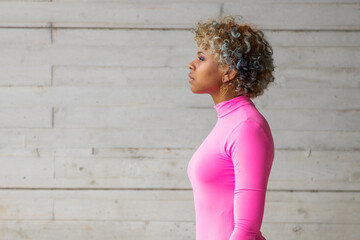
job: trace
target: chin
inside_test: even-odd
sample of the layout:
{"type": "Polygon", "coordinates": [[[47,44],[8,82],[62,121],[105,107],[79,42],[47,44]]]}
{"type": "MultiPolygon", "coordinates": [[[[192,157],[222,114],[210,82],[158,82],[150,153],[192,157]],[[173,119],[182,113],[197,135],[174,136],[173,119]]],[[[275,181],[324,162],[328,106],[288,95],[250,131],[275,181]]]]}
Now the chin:
{"type": "Polygon", "coordinates": [[[204,94],[208,92],[201,91],[191,88],[192,93],[199,94],[204,94]]]}
{"type": "Polygon", "coordinates": [[[193,85],[195,84],[193,82],[190,86],[190,91],[191,89],[192,93],[199,94],[204,94],[209,93],[208,89],[205,87],[193,85]]]}
{"type": "Polygon", "coordinates": [[[191,85],[190,89],[192,92],[193,93],[198,94],[202,92],[199,92],[195,87],[194,89],[193,85],[191,85]]]}

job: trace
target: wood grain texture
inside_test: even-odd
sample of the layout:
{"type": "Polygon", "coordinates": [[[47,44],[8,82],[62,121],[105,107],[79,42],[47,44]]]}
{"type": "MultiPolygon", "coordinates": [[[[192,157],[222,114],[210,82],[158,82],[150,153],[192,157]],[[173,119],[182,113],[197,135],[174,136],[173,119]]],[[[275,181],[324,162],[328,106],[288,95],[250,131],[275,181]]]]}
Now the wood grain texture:
{"type": "MultiPolygon", "coordinates": [[[[47,45],[39,46],[36,45],[31,47],[19,46],[10,46],[1,50],[0,63],[8,65],[15,65],[19,64],[28,65],[36,65],[45,64],[45,66],[53,65],[94,66],[154,67],[183,67],[187,69],[188,64],[195,58],[196,50],[194,46],[179,47],[165,46],[140,47],[118,46],[114,46],[108,45],[95,47],[83,45],[82,46],[70,45],[47,45]]],[[[338,47],[325,48],[305,47],[294,47],[290,48],[273,46],[274,54],[274,63],[276,67],[288,68],[292,67],[301,68],[357,68],[360,57],[360,51],[358,47],[350,47],[346,48],[338,47]]]]}
{"type": "Polygon", "coordinates": [[[65,2],[55,1],[51,2],[1,2],[1,26],[24,27],[100,27],[107,28],[111,27],[140,28],[190,28],[194,22],[212,15],[220,14],[221,8],[224,14],[235,14],[242,15],[246,21],[250,21],[266,29],[325,29],[358,30],[360,26],[358,3],[306,3],[292,3],[284,2],[280,3],[272,2],[242,2],[238,3],[230,2],[224,2],[222,8],[218,2],[207,2],[206,4],[197,2],[119,2],[109,1],[104,4],[98,1],[82,2],[69,1],[65,2]],[[201,12],[196,10],[202,8],[201,12]],[[339,15],[344,17],[334,17],[339,15]]]}
{"type": "MultiPolygon", "coordinates": [[[[61,190],[57,191],[41,190],[0,190],[0,196],[6,205],[1,212],[3,220],[20,218],[24,219],[43,220],[47,219],[70,220],[112,220],[151,221],[194,221],[194,211],[192,191],[186,190],[173,191],[169,190],[120,190],[96,190],[69,191],[61,190]]],[[[359,206],[360,196],[358,192],[303,192],[269,191],[266,196],[267,200],[264,218],[264,223],[276,218],[278,223],[301,223],[305,220],[309,223],[316,223],[320,222],[338,224],[360,224],[355,209],[359,206]]]]}
{"type": "MultiPolygon", "coordinates": [[[[24,220],[20,221],[0,221],[1,226],[8,231],[2,233],[2,239],[6,240],[21,239],[38,240],[45,236],[50,236],[52,240],[71,239],[69,238],[95,240],[101,239],[118,240],[135,240],[142,239],[147,240],[158,239],[189,240],[195,240],[195,222],[183,222],[179,221],[175,222],[149,221],[86,221],[82,220],[56,221],[52,220],[46,221],[31,221],[24,220]]],[[[262,225],[262,232],[265,237],[271,239],[282,239],[285,235],[288,240],[309,239],[320,240],[324,239],[331,240],[336,240],[346,237],[347,240],[356,240],[360,233],[358,224],[301,223],[270,223],[264,222],[262,225]]]]}
{"type": "MultiPolygon", "coordinates": [[[[0,175],[1,188],[9,189],[14,188],[20,189],[27,188],[52,189],[168,189],[178,190],[185,189],[191,190],[191,185],[187,177],[187,165],[195,149],[139,149],[133,148],[101,149],[66,149],[66,151],[45,149],[37,149],[27,155],[19,156],[11,156],[10,148],[6,157],[5,149],[2,151],[0,175]]],[[[360,186],[359,180],[360,176],[360,151],[353,151],[277,150],[275,156],[268,186],[268,190],[337,191],[357,191],[360,186]]]]}
{"type": "MultiPolygon", "coordinates": [[[[123,130],[119,129],[10,129],[0,129],[0,133],[4,138],[0,144],[1,148],[24,148],[90,148],[94,147],[105,148],[131,147],[140,148],[189,148],[198,147],[204,138],[208,135],[210,130],[199,129],[195,135],[193,129],[177,128],[160,131],[156,129],[147,130],[146,135],[142,130],[132,129],[123,130]]],[[[309,131],[283,130],[274,130],[273,135],[278,149],[301,150],[311,149],[312,150],[359,150],[359,144],[360,138],[358,132],[350,131],[321,131],[317,132],[309,131]]]]}
{"type": "MultiPolygon", "coordinates": [[[[198,95],[192,94],[188,86],[178,87],[163,86],[162,88],[156,87],[139,88],[134,86],[130,86],[126,88],[121,87],[117,88],[108,86],[104,87],[86,86],[65,86],[61,87],[0,87],[0,106],[5,107],[31,106],[46,107],[56,106],[54,108],[71,106],[84,107],[101,107],[112,106],[117,107],[124,106],[159,107],[168,108],[166,107],[209,108],[214,106],[211,97],[203,95],[198,95]]],[[[265,90],[265,94],[253,100],[258,108],[290,109],[289,108],[336,110],[360,110],[360,89],[306,89],[290,88],[286,89],[282,88],[270,88],[265,90]]]]}
{"type": "MultiPolygon", "coordinates": [[[[176,128],[199,129],[210,130],[215,124],[218,118],[216,110],[211,106],[207,108],[165,107],[120,106],[118,107],[64,107],[56,108],[54,119],[54,128],[71,128],[104,129],[108,128],[117,129],[140,129],[145,131],[153,129],[164,130],[176,128]],[[94,115],[98,116],[95,118],[91,117],[94,115]],[[188,117],[183,118],[184,115],[188,117]]],[[[281,109],[263,108],[261,111],[274,131],[281,130],[294,130],[305,131],[309,130],[318,131],[360,131],[360,110],[304,109],[281,109]]]]}
{"type": "Polygon", "coordinates": [[[359,0],[296,0],[292,1],[238,0],[186,0],[180,1],[150,0],[20,0],[0,1],[0,240],[27,239],[150,240],[166,239],[179,240],[195,239],[195,217],[191,185],[187,177],[187,165],[193,153],[210,131],[218,118],[210,96],[192,94],[187,81],[188,65],[196,56],[197,47],[190,30],[197,21],[218,15],[236,14],[263,30],[274,51],[275,81],[254,103],[270,124],[275,142],[275,158],[269,180],[264,219],[261,230],[266,239],[311,240],[357,240],[359,235],[360,147],[360,33],[359,0]]]}

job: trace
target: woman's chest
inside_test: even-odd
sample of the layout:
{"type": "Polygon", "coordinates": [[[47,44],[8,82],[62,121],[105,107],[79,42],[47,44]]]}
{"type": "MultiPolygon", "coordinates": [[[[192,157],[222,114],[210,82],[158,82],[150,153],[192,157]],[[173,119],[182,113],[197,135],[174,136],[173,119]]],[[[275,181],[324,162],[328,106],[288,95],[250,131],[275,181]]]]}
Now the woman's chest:
{"type": "Polygon", "coordinates": [[[192,184],[203,183],[232,184],[234,180],[234,167],[231,159],[225,152],[225,145],[226,143],[224,135],[219,133],[218,128],[214,127],[214,128],[211,132],[204,140],[192,156],[188,165],[188,175],[190,180],[192,184]]]}

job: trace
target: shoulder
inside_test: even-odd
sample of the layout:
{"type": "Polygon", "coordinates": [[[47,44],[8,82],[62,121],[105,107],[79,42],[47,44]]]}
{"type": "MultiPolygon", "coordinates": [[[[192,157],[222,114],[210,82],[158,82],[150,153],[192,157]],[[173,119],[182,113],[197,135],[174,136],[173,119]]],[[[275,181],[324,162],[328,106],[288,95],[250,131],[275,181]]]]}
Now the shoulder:
{"type": "Polygon", "coordinates": [[[225,150],[228,156],[231,156],[231,152],[236,148],[245,148],[249,150],[255,147],[263,147],[268,146],[272,143],[272,139],[271,132],[268,132],[267,128],[260,122],[256,121],[252,119],[247,119],[238,123],[232,130],[228,135],[226,139],[225,150]]]}
{"type": "Polygon", "coordinates": [[[264,124],[264,122],[259,119],[260,121],[253,119],[245,119],[234,126],[228,137],[229,138],[233,137],[238,138],[239,136],[242,137],[249,137],[253,135],[254,134],[260,134],[266,136],[267,134],[266,124],[264,124]]]}

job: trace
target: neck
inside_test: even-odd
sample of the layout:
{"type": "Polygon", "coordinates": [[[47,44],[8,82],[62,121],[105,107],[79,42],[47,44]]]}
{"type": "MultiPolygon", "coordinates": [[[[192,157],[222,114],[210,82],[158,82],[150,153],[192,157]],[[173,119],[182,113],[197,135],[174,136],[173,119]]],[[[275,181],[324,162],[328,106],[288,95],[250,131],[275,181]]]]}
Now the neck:
{"type": "Polygon", "coordinates": [[[227,94],[221,95],[220,92],[216,92],[218,93],[211,94],[211,96],[213,99],[215,105],[221,102],[226,101],[227,101],[236,97],[240,95],[235,93],[229,92],[225,93],[227,94]]]}

